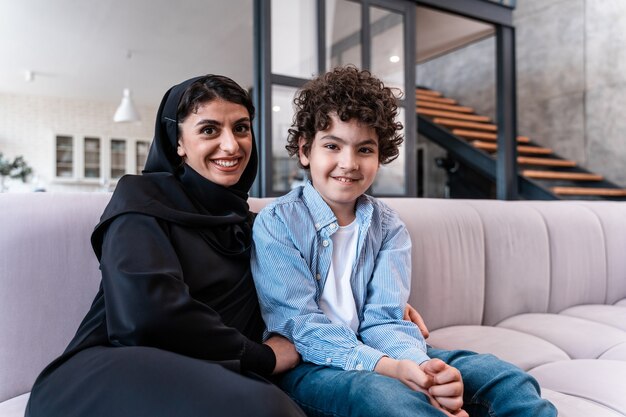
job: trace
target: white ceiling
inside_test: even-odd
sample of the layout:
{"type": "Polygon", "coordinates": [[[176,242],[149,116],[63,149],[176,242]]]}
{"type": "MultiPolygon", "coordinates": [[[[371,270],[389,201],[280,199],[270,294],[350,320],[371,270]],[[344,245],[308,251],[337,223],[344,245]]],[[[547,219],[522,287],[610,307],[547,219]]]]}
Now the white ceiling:
{"type": "Polygon", "coordinates": [[[0,92],[78,98],[119,103],[123,88],[130,84],[135,101],[140,104],[156,106],[168,87],[189,77],[207,73],[225,73],[247,88],[252,84],[252,0],[184,0],[175,2],[164,0],[0,0],[0,92]],[[25,81],[26,70],[34,71],[34,81],[25,81]],[[131,59],[126,58],[128,49],[132,51],[131,59]]]}
{"type": "MultiPolygon", "coordinates": [[[[137,104],[156,106],[167,87],[190,77],[207,73],[227,74],[246,88],[252,85],[253,72],[252,39],[252,0],[116,0],[0,0],[0,93],[26,94],[76,98],[118,103],[124,87],[130,86],[137,104]],[[34,81],[25,80],[25,71],[34,72],[34,81]],[[131,59],[126,57],[130,49],[131,59]]],[[[494,29],[490,26],[424,8],[418,8],[417,27],[418,61],[429,58],[467,42],[489,35],[494,29]]]]}

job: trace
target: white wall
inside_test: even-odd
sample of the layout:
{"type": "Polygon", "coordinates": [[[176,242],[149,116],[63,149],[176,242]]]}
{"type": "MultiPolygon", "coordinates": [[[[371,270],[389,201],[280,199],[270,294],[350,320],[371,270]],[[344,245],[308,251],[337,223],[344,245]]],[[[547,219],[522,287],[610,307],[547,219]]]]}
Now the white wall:
{"type": "Polygon", "coordinates": [[[138,140],[151,140],[153,135],[154,121],[157,109],[153,107],[138,107],[142,120],[137,124],[117,124],[112,122],[112,117],[118,104],[69,99],[6,94],[0,94],[0,152],[12,159],[16,156],[22,155],[35,172],[30,184],[22,184],[20,180],[12,180],[8,182],[10,192],[29,191],[36,186],[43,186],[49,191],[92,191],[100,187],[96,184],[75,183],[71,184],[59,182],[55,178],[55,138],[57,134],[79,136],[111,137],[138,140]]]}

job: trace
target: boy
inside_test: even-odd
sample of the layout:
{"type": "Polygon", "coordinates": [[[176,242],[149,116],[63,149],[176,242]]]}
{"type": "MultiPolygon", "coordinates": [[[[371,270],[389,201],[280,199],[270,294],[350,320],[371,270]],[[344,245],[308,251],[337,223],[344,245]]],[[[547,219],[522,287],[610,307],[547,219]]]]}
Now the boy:
{"type": "Polygon", "coordinates": [[[298,155],[301,165],[309,171],[310,182],[271,203],[257,216],[253,231],[252,270],[268,333],[279,333],[294,343],[305,362],[281,378],[280,385],[309,415],[378,416],[467,416],[466,410],[475,415],[556,416],[556,411],[550,403],[539,398],[537,383],[521,370],[492,356],[463,351],[445,351],[429,348],[415,325],[403,320],[403,308],[407,301],[411,276],[409,235],[396,213],[381,202],[364,194],[374,181],[380,164],[388,163],[397,157],[402,139],[398,132],[403,126],[396,122],[397,106],[393,92],[367,71],[345,66],[308,82],[294,100],[296,112],[287,147],[290,155],[298,155]]]}

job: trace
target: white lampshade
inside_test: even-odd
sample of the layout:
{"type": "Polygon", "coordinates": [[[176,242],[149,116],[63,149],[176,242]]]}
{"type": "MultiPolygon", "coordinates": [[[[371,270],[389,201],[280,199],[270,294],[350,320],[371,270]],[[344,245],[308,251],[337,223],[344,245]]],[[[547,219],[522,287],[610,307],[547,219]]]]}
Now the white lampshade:
{"type": "Polygon", "coordinates": [[[127,88],[123,90],[123,96],[120,104],[115,113],[114,118],[113,117],[114,122],[135,122],[140,121],[140,116],[133,103],[130,90],[127,88]]]}

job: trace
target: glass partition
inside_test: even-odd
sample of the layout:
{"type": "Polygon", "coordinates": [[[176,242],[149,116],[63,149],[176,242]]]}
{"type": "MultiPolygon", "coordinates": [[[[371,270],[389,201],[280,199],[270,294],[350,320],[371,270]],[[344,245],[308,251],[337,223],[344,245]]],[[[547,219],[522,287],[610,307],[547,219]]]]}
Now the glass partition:
{"type": "Polygon", "coordinates": [[[326,2],[326,57],[327,69],[331,69],[336,67],[351,64],[361,68],[362,60],[361,21],[361,4],[352,1],[344,0],[337,0],[336,2],[326,2]]]}
{"type": "Polygon", "coordinates": [[[317,73],[317,49],[316,4],[316,0],[272,0],[271,11],[272,31],[271,35],[272,59],[272,73],[295,77],[309,78],[317,73]]]}
{"type": "MultiPolygon", "coordinates": [[[[395,160],[388,164],[380,166],[376,179],[371,188],[371,192],[376,195],[399,196],[406,194],[406,177],[405,173],[406,157],[406,142],[399,147],[399,155],[395,160]]],[[[398,121],[405,125],[405,112],[403,108],[399,108],[398,121]]],[[[401,135],[405,135],[405,131],[401,131],[401,135]]]]}
{"type": "Polygon", "coordinates": [[[405,80],[404,67],[405,63],[404,44],[404,39],[403,34],[404,28],[403,15],[389,10],[376,7],[370,7],[371,43],[372,58],[371,66],[372,72],[384,81],[387,86],[392,87],[396,87],[405,90],[405,80]]]}
{"type": "Polygon", "coordinates": [[[297,89],[292,87],[273,85],[272,90],[272,181],[274,191],[283,192],[289,191],[293,187],[299,184],[302,179],[301,173],[298,166],[296,157],[289,157],[285,148],[288,131],[292,123],[293,113],[292,101],[297,89]]]}

